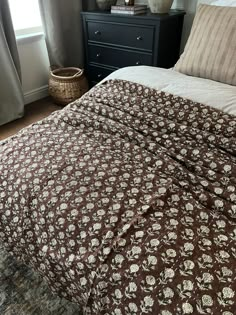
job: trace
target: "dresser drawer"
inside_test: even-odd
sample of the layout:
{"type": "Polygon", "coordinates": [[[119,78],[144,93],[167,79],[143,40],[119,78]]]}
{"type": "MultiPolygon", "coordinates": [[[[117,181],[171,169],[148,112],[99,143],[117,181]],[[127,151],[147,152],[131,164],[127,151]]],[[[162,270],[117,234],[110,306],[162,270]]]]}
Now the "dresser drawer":
{"type": "Polygon", "coordinates": [[[88,41],[94,41],[102,43],[107,43],[115,45],[123,46],[152,51],[153,45],[154,27],[150,26],[145,26],[135,25],[104,22],[99,22],[87,21],[88,33],[88,41]]]}
{"type": "Polygon", "coordinates": [[[102,80],[106,77],[115,70],[107,69],[102,67],[94,66],[89,66],[88,68],[88,72],[90,80],[94,82],[98,82],[102,80]]]}
{"type": "Polygon", "coordinates": [[[175,64],[179,57],[179,52],[183,23],[184,11],[176,10],[172,10],[166,14],[150,14],[150,13],[133,16],[128,16],[124,14],[117,15],[106,12],[94,10],[81,13],[83,22],[83,30],[85,49],[85,66],[88,78],[91,85],[97,83],[105,77],[111,72],[122,67],[131,66],[142,64],[142,65],[155,66],[166,68],[171,68],[175,64]]]}
{"type": "Polygon", "coordinates": [[[108,47],[93,45],[88,45],[88,54],[89,62],[95,63],[103,65],[111,66],[119,68],[128,66],[139,65],[152,65],[152,54],[145,53],[141,53],[136,51],[132,51],[113,48],[112,47],[108,47]]]}

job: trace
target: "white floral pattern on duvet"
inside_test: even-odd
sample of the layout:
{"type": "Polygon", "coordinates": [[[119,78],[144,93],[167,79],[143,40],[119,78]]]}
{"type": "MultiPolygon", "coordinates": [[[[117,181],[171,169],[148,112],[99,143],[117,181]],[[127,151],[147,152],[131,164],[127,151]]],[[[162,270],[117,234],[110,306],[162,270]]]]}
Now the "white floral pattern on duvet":
{"type": "Polygon", "coordinates": [[[62,296],[81,305],[85,314],[128,315],[147,314],[175,315],[186,314],[214,314],[233,315],[236,308],[235,288],[236,190],[235,182],[236,166],[235,117],[200,104],[129,82],[116,80],[94,88],[81,99],[1,144],[0,153],[0,235],[6,248],[16,256],[26,261],[43,274],[53,290],[62,296]]]}

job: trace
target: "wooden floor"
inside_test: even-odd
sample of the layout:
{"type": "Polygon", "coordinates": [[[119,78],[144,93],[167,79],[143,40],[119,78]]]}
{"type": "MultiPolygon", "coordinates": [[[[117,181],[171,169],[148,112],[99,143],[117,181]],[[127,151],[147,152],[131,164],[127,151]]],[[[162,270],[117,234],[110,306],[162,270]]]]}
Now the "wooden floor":
{"type": "Polygon", "coordinates": [[[49,115],[53,112],[57,110],[59,110],[63,107],[61,107],[52,103],[52,100],[48,97],[25,106],[25,114],[23,118],[14,121],[2,126],[0,126],[0,140],[2,140],[16,133],[23,128],[37,121],[41,120],[49,115]]]}

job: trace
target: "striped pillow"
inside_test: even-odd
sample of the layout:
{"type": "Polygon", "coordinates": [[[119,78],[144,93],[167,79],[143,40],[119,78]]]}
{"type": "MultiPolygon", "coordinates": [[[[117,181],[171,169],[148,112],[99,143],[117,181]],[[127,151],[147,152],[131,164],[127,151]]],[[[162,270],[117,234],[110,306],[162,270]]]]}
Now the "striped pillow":
{"type": "Polygon", "coordinates": [[[175,70],[188,75],[209,79],[232,85],[236,85],[236,7],[228,7],[204,5],[199,5],[194,21],[191,32],[184,51],[174,68],[175,70]]]}

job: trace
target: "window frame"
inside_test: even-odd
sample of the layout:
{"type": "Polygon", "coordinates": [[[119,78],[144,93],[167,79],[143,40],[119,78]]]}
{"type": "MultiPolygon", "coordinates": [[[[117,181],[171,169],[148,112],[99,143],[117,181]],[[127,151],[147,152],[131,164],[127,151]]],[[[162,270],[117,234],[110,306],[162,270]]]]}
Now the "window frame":
{"type": "MultiPolygon", "coordinates": [[[[9,6],[12,18],[12,22],[14,31],[17,39],[20,38],[28,37],[32,36],[43,35],[44,33],[43,31],[42,20],[40,25],[31,26],[24,28],[15,28],[14,18],[12,12],[13,9],[14,11],[14,2],[9,1],[9,6]]],[[[36,2],[38,1],[36,0],[35,0],[36,2]]]]}
{"type": "Polygon", "coordinates": [[[14,30],[14,31],[16,35],[16,37],[19,37],[32,35],[39,34],[43,34],[43,27],[41,26],[37,26],[39,27],[34,27],[22,29],[14,30]]]}

